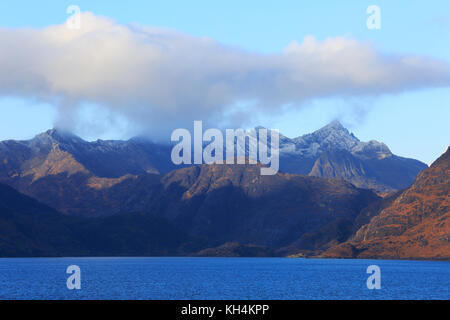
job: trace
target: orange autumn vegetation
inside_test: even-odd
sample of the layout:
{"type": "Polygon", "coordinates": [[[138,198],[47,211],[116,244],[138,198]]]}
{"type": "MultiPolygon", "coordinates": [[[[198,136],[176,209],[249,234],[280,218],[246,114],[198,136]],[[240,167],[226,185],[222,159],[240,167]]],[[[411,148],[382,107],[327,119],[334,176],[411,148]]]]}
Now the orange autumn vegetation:
{"type": "Polygon", "coordinates": [[[414,184],[397,198],[394,203],[372,219],[370,223],[361,227],[353,238],[343,244],[333,247],[322,255],[328,257],[380,258],[450,259],[450,147],[449,150],[428,169],[419,174],[414,184]]]}

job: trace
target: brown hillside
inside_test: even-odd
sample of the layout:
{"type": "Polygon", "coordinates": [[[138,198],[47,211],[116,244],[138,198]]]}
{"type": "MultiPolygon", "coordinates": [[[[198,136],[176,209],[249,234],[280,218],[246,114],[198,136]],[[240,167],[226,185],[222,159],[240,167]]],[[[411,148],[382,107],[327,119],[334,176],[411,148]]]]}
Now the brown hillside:
{"type": "Polygon", "coordinates": [[[327,251],[324,255],[328,257],[383,258],[417,258],[450,259],[450,254],[450,149],[442,156],[428,169],[419,174],[414,184],[400,195],[391,205],[383,210],[367,224],[360,228],[354,237],[349,241],[327,251]]]}

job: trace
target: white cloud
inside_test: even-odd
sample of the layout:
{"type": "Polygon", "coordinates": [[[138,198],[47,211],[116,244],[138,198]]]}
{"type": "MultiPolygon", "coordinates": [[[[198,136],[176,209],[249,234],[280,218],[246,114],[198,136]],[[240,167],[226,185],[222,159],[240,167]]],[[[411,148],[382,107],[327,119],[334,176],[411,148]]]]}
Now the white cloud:
{"type": "Polygon", "coordinates": [[[301,107],[304,102],[316,98],[337,96],[358,97],[400,92],[419,88],[450,86],[450,67],[447,62],[420,56],[381,54],[370,44],[343,37],[334,38],[318,41],[312,36],[306,37],[302,43],[292,42],[279,54],[265,55],[223,45],[211,39],[196,37],[170,30],[134,25],[121,25],[107,18],[84,12],[81,18],[81,30],[70,30],[64,24],[40,29],[14,29],[0,28],[0,95],[13,95],[25,98],[33,98],[57,104],[63,120],[71,117],[83,102],[98,104],[142,127],[154,132],[177,127],[191,127],[193,119],[216,125],[220,121],[241,119],[255,112],[282,112],[284,104],[292,104],[301,107]],[[241,102],[248,102],[245,109],[235,107],[241,102]]]}

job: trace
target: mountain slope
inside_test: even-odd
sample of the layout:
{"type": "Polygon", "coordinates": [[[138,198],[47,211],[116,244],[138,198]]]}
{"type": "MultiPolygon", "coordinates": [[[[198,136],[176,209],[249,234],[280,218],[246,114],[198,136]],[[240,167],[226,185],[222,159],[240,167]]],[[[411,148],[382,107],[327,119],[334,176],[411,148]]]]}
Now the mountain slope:
{"type": "Polygon", "coordinates": [[[104,218],[83,218],[66,216],[20,193],[8,186],[0,184],[0,257],[33,257],[56,256],[159,256],[183,254],[182,245],[188,245],[193,241],[181,230],[162,217],[156,216],[149,212],[145,214],[140,213],[122,214],[104,218]]]}
{"type": "Polygon", "coordinates": [[[6,256],[10,257],[19,256],[54,256],[65,250],[66,254],[77,253],[82,253],[81,246],[71,227],[72,218],[64,217],[59,213],[33,199],[21,194],[7,185],[0,184],[0,256],[6,256]]]}
{"type": "Polygon", "coordinates": [[[367,177],[367,168],[363,161],[353,156],[350,152],[343,150],[338,150],[334,151],[327,151],[321,154],[314,164],[313,168],[309,174],[311,176],[332,178],[335,179],[342,179],[350,182],[358,186],[369,189],[376,189],[380,187],[375,180],[367,177]]]}
{"type": "MultiPolygon", "coordinates": [[[[78,210],[88,212],[88,216],[107,215],[134,212],[151,213],[168,220],[194,238],[203,238],[206,245],[210,247],[218,246],[228,242],[236,242],[266,246],[277,250],[298,242],[293,248],[312,250],[323,247],[339,238],[339,242],[346,241],[351,234],[354,219],[364,207],[379,199],[373,192],[356,188],[348,182],[280,173],[274,176],[261,176],[259,165],[200,165],[172,171],[164,176],[149,174],[127,178],[108,188],[100,189],[85,193],[81,189],[66,201],[71,205],[77,206],[78,210]],[[321,238],[305,242],[299,241],[303,234],[319,232],[324,227],[337,221],[342,222],[339,228],[329,234],[325,241],[321,238]]],[[[60,191],[47,192],[63,183],[54,183],[54,177],[43,186],[43,179],[33,184],[36,188],[35,192],[42,198],[62,206],[68,203],[56,203],[51,195],[60,191]]],[[[84,178],[80,175],[74,175],[71,180],[84,178]]]]}
{"type": "Polygon", "coordinates": [[[390,193],[390,192],[404,189],[410,185],[420,171],[424,170],[426,166],[415,160],[398,157],[393,155],[379,159],[373,158],[360,158],[345,150],[331,150],[322,153],[316,161],[309,175],[312,176],[346,180],[361,188],[372,189],[382,193],[390,193]]]}
{"type": "Polygon", "coordinates": [[[161,180],[170,194],[178,194],[179,201],[168,201],[169,205],[165,210],[165,214],[178,225],[183,226],[192,235],[201,235],[213,240],[213,244],[218,246],[228,242],[266,246],[279,252],[291,252],[297,249],[308,251],[325,248],[333,241],[342,242],[351,235],[345,228],[352,225],[353,221],[362,209],[379,198],[371,191],[359,189],[348,183],[340,180],[331,180],[280,173],[274,176],[261,176],[257,165],[204,165],[172,171],[161,180]],[[317,238],[303,242],[303,235],[319,232],[338,221],[342,222],[340,227],[330,231],[327,238],[317,238]]]}
{"type": "Polygon", "coordinates": [[[384,209],[367,224],[363,226],[349,242],[331,249],[325,255],[331,257],[350,257],[365,258],[369,257],[384,258],[394,257],[401,258],[433,258],[450,259],[450,147],[430,168],[420,173],[413,185],[396,198],[392,204],[384,209]]]}
{"type": "Polygon", "coordinates": [[[354,219],[364,207],[379,199],[373,192],[356,188],[345,181],[281,174],[272,177],[260,175],[259,165],[202,165],[174,171],[163,177],[150,174],[123,181],[104,191],[100,196],[122,213],[100,218],[83,218],[63,215],[7,186],[0,185],[0,256],[59,256],[150,255],[210,255],[214,252],[229,252],[233,254],[282,255],[300,251],[307,252],[327,249],[330,245],[346,241],[351,234],[354,219]],[[324,232],[328,236],[320,237],[324,232]]]}

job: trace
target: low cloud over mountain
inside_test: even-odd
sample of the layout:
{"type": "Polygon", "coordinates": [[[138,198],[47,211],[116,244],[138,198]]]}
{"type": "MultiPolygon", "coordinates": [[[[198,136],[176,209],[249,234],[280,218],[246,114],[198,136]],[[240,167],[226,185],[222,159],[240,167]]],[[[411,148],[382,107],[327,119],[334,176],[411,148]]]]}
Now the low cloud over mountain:
{"type": "Polygon", "coordinates": [[[160,134],[175,127],[190,127],[194,119],[201,119],[211,125],[232,121],[236,127],[236,119],[242,120],[256,110],[260,114],[281,112],[286,104],[298,106],[311,99],[336,96],[358,97],[401,92],[418,88],[450,86],[450,67],[447,62],[422,56],[382,54],[372,44],[345,37],[329,38],[321,42],[309,35],[301,43],[293,42],[278,54],[265,55],[225,45],[208,38],[197,37],[166,29],[136,25],[123,25],[91,13],[82,13],[80,30],[71,30],[64,24],[39,29],[19,28],[0,28],[0,40],[2,47],[0,54],[0,95],[16,96],[50,102],[58,106],[61,125],[70,126],[74,113],[84,103],[93,103],[105,107],[114,114],[123,116],[134,124],[160,134]]]}

